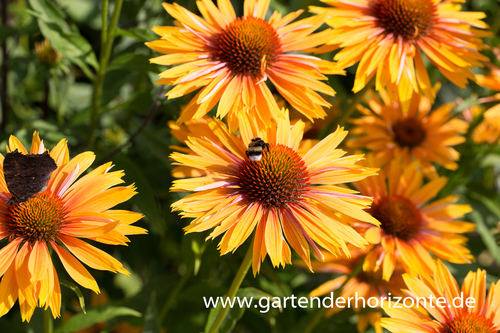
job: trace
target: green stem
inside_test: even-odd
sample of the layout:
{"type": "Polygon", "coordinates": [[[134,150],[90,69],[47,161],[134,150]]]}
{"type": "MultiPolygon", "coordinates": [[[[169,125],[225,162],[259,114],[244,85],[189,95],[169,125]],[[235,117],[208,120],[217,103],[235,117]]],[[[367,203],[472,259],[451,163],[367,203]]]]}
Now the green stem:
{"type": "Polygon", "coordinates": [[[108,28],[106,27],[107,23],[108,7],[108,0],[103,0],[103,5],[102,18],[103,24],[101,34],[101,47],[99,68],[94,81],[94,87],[91,106],[91,120],[88,141],[89,148],[92,148],[95,141],[94,133],[96,129],[100,113],[100,107],[104,78],[109,60],[114,39],[114,35],[120,14],[123,2],[123,0],[116,0],[113,14],[108,28]]]}
{"type": "Polygon", "coordinates": [[[192,277],[194,269],[194,262],[193,262],[170,294],[163,306],[160,313],[158,317],[158,321],[161,323],[163,322],[171,306],[174,302],[176,300],[177,296],[189,279],[192,277]]]}
{"type": "MultiPolygon", "coordinates": [[[[325,314],[327,309],[326,307],[322,307],[317,310],[314,316],[304,329],[303,333],[311,333],[321,321],[325,314]]],[[[333,298],[335,302],[335,300],[341,293],[346,284],[355,277],[359,274],[362,269],[363,264],[364,260],[360,260],[360,261],[348,276],[347,278],[337,290],[335,290],[333,298]]],[[[369,251],[371,252],[374,248],[369,251]]]]}
{"type": "Polygon", "coordinates": [[[363,99],[366,93],[371,89],[372,89],[375,83],[375,78],[372,78],[365,86],[364,88],[352,96],[348,103],[346,110],[343,112],[339,118],[334,120],[322,129],[318,135],[318,139],[321,139],[325,137],[334,130],[334,126],[343,126],[356,109],[358,105],[363,99]]]}
{"type": "Polygon", "coordinates": [[[358,105],[363,99],[365,95],[368,91],[372,89],[375,83],[375,78],[372,78],[362,89],[353,96],[351,100],[346,109],[339,118],[337,122],[336,122],[338,126],[343,126],[345,123],[355,111],[358,105]]]}
{"type": "Polygon", "coordinates": [[[48,308],[44,310],[43,315],[43,332],[46,333],[52,333],[53,331],[53,319],[52,315],[51,310],[52,309],[48,308]]]}
{"type": "MultiPolygon", "coordinates": [[[[226,297],[232,300],[235,296],[240,286],[250,267],[252,262],[253,252],[253,244],[250,244],[247,252],[236,274],[230,287],[226,297]]],[[[217,315],[211,327],[210,328],[209,333],[217,333],[221,324],[227,313],[230,308],[228,305],[225,309],[224,306],[217,315]]]]}

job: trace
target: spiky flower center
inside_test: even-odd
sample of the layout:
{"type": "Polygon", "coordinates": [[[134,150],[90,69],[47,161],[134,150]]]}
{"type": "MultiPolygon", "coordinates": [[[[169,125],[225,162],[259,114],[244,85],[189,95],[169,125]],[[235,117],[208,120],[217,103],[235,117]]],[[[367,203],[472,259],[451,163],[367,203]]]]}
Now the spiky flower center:
{"type": "Polygon", "coordinates": [[[259,18],[251,17],[238,18],[224,28],[217,38],[217,49],[215,52],[215,58],[226,63],[229,69],[236,74],[245,74],[258,75],[275,61],[277,56],[281,53],[280,48],[280,41],[274,28],[267,22],[259,18]]]}
{"type": "Polygon", "coordinates": [[[377,20],[380,27],[384,29],[388,34],[392,34],[396,37],[401,37],[405,40],[411,40],[421,36],[427,35],[432,27],[436,19],[436,8],[435,1],[429,0],[376,0],[372,2],[372,14],[377,20]]]}
{"type": "Polygon", "coordinates": [[[466,313],[455,318],[452,322],[446,324],[440,329],[440,333],[499,333],[498,329],[495,329],[493,324],[491,320],[483,316],[472,313],[466,313]]]}
{"type": "Polygon", "coordinates": [[[409,240],[419,231],[422,219],[419,211],[411,201],[404,197],[396,195],[389,195],[373,203],[373,204],[369,211],[371,215],[381,222],[381,227],[386,235],[391,235],[399,238],[403,240],[409,240]]]}
{"type": "Polygon", "coordinates": [[[302,194],[310,184],[309,179],[309,173],[302,158],[292,149],[286,146],[279,144],[276,145],[272,144],[269,149],[264,148],[261,161],[251,161],[245,158],[245,164],[240,170],[237,177],[241,191],[249,200],[260,203],[265,206],[270,207],[282,208],[291,203],[296,203],[301,200],[302,194]]]}
{"type": "Polygon", "coordinates": [[[17,204],[10,206],[7,213],[8,215],[6,225],[13,237],[19,237],[28,242],[33,243],[37,241],[51,241],[55,240],[64,221],[65,213],[63,204],[60,199],[45,192],[21,204],[17,204]]]}
{"type": "Polygon", "coordinates": [[[423,142],[426,136],[426,131],[422,123],[419,119],[412,117],[408,117],[399,120],[394,124],[392,126],[394,134],[394,139],[397,145],[403,148],[406,147],[410,148],[410,149],[419,145],[423,142]]]}

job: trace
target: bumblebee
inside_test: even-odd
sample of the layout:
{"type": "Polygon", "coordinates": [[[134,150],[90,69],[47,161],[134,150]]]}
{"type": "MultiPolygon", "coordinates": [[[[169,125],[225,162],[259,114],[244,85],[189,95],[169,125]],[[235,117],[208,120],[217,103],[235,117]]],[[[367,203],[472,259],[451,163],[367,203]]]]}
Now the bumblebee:
{"type": "Polygon", "coordinates": [[[264,142],[261,138],[257,137],[256,138],[252,138],[251,141],[248,146],[248,150],[246,152],[247,157],[252,161],[260,161],[262,157],[263,150],[266,149],[269,151],[270,147],[269,143],[264,142]]]}

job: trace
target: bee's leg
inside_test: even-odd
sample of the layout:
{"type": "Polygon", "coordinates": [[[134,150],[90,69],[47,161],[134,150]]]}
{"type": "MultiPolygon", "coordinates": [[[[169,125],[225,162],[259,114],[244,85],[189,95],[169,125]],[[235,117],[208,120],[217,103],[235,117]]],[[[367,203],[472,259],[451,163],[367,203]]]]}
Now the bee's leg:
{"type": "Polygon", "coordinates": [[[269,143],[265,143],[265,147],[269,152],[270,150],[270,144],[269,143]]]}

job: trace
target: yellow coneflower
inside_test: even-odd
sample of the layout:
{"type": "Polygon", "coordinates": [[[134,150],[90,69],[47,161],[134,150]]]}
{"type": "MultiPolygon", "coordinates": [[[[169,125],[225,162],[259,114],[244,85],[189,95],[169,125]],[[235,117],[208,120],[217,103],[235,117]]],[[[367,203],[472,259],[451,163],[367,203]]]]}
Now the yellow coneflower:
{"type": "MultiPolygon", "coordinates": [[[[364,271],[375,271],[382,270],[382,275],[385,280],[389,280],[392,275],[397,263],[401,262],[406,272],[415,275],[420,272],[432,272],[435,267],[432,255],[453,263],[468,263],[473,257],[465,246],[467,238],[460,234],[475,231],[475,224],[458,220],[465,214],[471,211],[471,206],[464,204],[456,204],[458,196],[448,196],[432,203],[428,203],[446,185],[447,179],[442,177],[430,181],[423,185],[423,173],[417,160],[406,167],[399,160],[394,160],[384,169],[379,171],[378,176],[359,181],[354,184],[361,194],[373,197],[374,201],[368,212],[374,217],[381,222],[381,228],[376,228],[364,223],[357,223],[357,230],[364,234],[365,239],[375,247],[367,256],[363,265],[364,271]]],[[[369,166],[380,165],[372,156],[368,155],[369,166]]]]}
{"type": "Polygon", "coordinates": [[[213,229],[208,238],[212,239],[223,234],[219,247],[221,254],[233,252],[253,233],[253,272],[257,274],[264,259],[268,254],[274,267],[291,263],[290,245],[311,268],[309,250],[311,246],[318,257],[323,258],[317,244],[333,253],[349,253],[346,242],[362,248],[366,241],[348,225],[338,219],[335,213],[340,212],[355,219],[375,225],[379,223],[365,211],[371,202],[371,198],[357,195],[356,192],[336,185],[361,180],[373,174],[378,170],[357,165],[362,155],[346,156],[344,151],[336,148],[348,133],[341,128],[318,143],[302,156],[297,153],[302,137],[304,124],[301,120],[291,126],[287,116],[265,130],[257,130],[244,118],[240,119],[241,137],[234,136],[220,120],[210,121],[210,127],[222,144],[219,145],[207,138],[190,137],[186,142],[194,154],[172,153],[171,158],[178,164],[216,173],[216,177],[188,178],[174,181],[172,191],[196,192],[172,204],[173,210],[179,210],[184,217],[195,218],[185,230],[189,232],[200,232],[213,229]],[[252,161],[246,155],[247,147],[253,137],[259,137],[270,145],[262,150],[261,161],[252,161]]]}
{"type": "MultiPolygon", "coordinates": [[[[99,287],[92,276],[80,261],[94,269],[111,271],[129,274],[117,259],[81,239],[85,238],[101,243],[115,245],[124,245],[129,241],[126,235],[143,234],[147,230],[131,225],[141,218],[141,214],[123,210],[115,210],[111,208],[136,194],[134,186],[112,187],[122,182],[123,171],[108,172],[112,165],[108,163],[98,167],[78,180],[77,179],[93,162],[95,155],[91,152],[84,152],[70,160],[68,148],[65,140],[61,140],[49,153],[57,165],[57,169],[52,173],[46,190],[22,204],[5,205],[11,196],[6,184],[2,167],[0,172],[0,238],[9,241],[1,250],[0,275],[3,276],[0,285],[0,316],[6,314],[18,299],[23,321],[29,321],[36,307],[50,308],[54,317],[60,316],[61,294],[58,277],[48,250],[52,248],[71,278],[81,286],[98,293],[99,287]]],[[[11,136],[7,148],[7,153],[16,150],[23,154],[29,153],[17,138],[11,136]]],[[[32,143],[30,154],[41,154],[46,150],[36,131],[32,143]]],[[[0,155],[2,166],[4,157],[0,155]]]]}
{"type": "Polygon", "coordinates": [[[333,96],[335,91],[320,80],[326,80],[325,74],[341,74],[345,73],[335,63],[302,53],[313,51],[328,40],[331,30],[312,33],[324,23],[325,15],[314,16],[292,23],[303,11],[299,10],[283,17],[277,11],[266,21],[265,16],[271,0],[244,0],[244,16],[237,17],[229,0],[218,0],[219,9],[210,0],[197,1],[202,18],[175,4],[162,3],[164,7],[170,15],[176,19],[177,27],[166,26],[152,28],[162,38],[146,44],[151,48],[166,55],[151,59],[151,62],[163,65],[178,65],[160,74],[159,84],[175,85],[166,95],[170,98],[176,98],[193,91],[200,90],[180,115],[180,123],[192,118],[200,118],[208,112],[218,103],[217,116],[221,118],[227,115],[230,128],[235,131],[239,117],[246,115],[258,119],[262,127],[268,126],[271,120],[282,116],[275,100],[266,83],[271,82],[285,99],[298,110],[309,118],[323,118],[326,114],[323,108],[330,105],[317,92],[333,96]]]}
{"type": "Polygon", "coordinates": [[[408,111],[404,112],[401,103],[390,99],[385,90],[381,90],[379,99],[373,91],[366,100],[368,108],[359,106],[359,109],[363,116],[352,121],[355,125],[351,132],[354,136],[348,141],[348,147],[371,150],[380,162],[384,164],[400,156],[407,164],[414,160],[419,160],[427,176],[431,178],[437,178],[438,174],[433,164],[435,163],[451,170],[455,170],[459,167],[456,162],[459,158],[459,153],[452,147],[466,141],[463,135],[467,130],[469,125],[466,121],[456,118],[452,111],[454,103],[445,104],[431,111],[432,102],[424,96],[414,94],[408,111]]]}
{"type": "Polygon", "coordinates": [[[481,19],[487,16],[481,12],[461,12],[461,0],[348,0],[321,0],[334,8],[312,7],[312,12],[329,15],[327,22],[335,30],[329,44],[337,45],[343,49],[336,54],[334,59],[343,67],[349,67],[359,62],[356,75],[353,91],[358,92],[375,76],[377,90],[383,88],[399,96],[405,111],[413,92],[421,93],[434,100],[434,94],[422,54],[449,80],[464,89],[468,79],[473,80],[474,76],[470,69],[481,65],[487,58],[478,52],[485,47],[481,39],[489,33],[475,28],[489,28],[481,19]]]}
{"type": "Polygon", "coordinates": [[[447,333],[498,333],[500,329],[500,280],[492,284],[486,297],[486,271],[478,269],[476,273],[469,272],[460,289],[455,279],[443,263],[438,260],[435,266],[435,270],[430,277],[411,277],[407,275],[403,276],[409,291],[419,305],[419,309],[403,307],[399,308],[390,307],[385,303],[384,310],[392,318],[382,318],[381,323],[383,327],[392,332],[447,333]],[[441,303],[441,307],[436,305],[437,298],[441,303]],[[431,295],[434,300],[433,304],[429,300],[431,295]],[[462,302],[458,299],[463,299],[462,305],[458,305],[462,302]]]}

